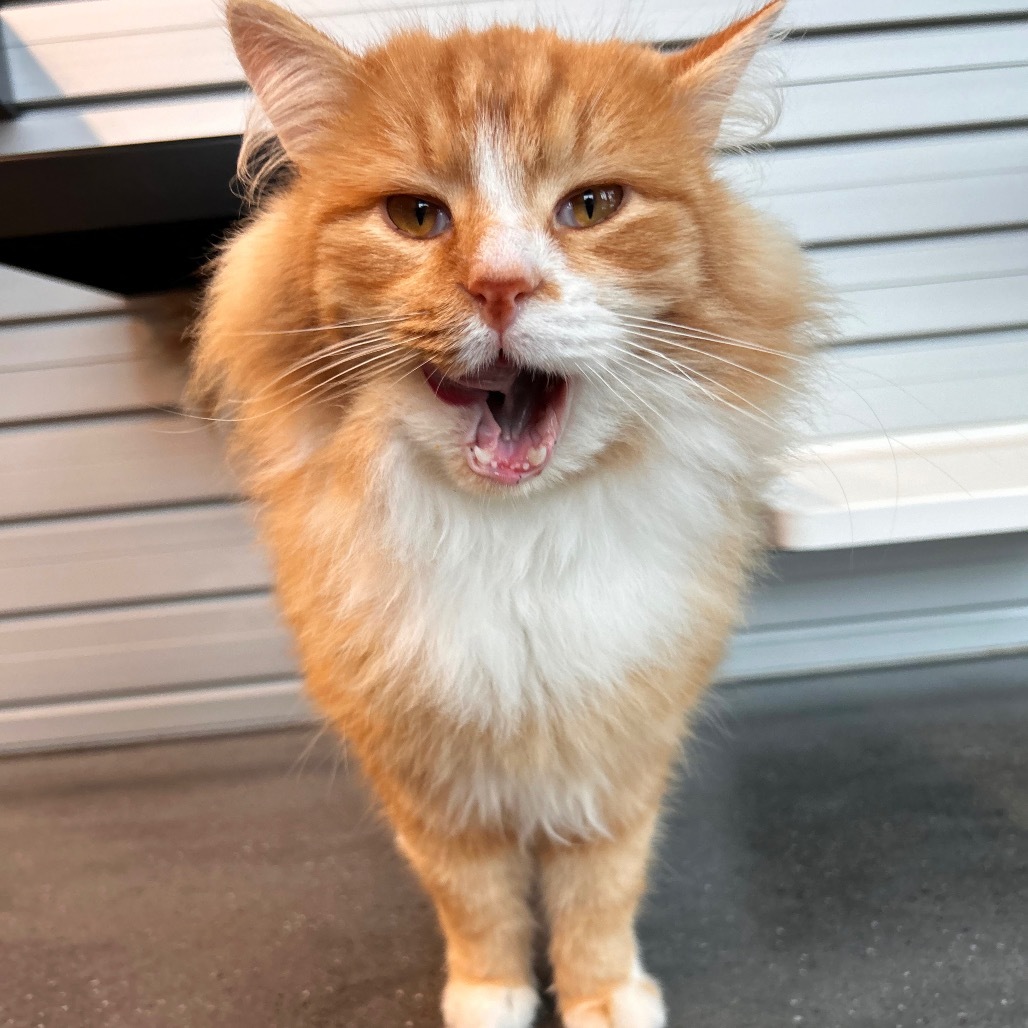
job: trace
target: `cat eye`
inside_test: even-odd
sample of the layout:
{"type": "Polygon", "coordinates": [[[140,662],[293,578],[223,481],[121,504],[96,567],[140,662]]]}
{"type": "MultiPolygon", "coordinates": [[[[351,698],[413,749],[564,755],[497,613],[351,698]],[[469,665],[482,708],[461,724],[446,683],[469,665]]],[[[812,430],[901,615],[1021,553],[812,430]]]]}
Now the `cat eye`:
{"type": "Polygon", "coordinates": [[[622,187],[614,185],[587,187],[571,195],[558,206],[555,219],[559,224],[573,228],[589,228],[606,220],[614,214],[622,204],[624,197],[624,191],[622,187]]]}
{"type": "Polygon", "coordinates": [[[442,205],[415,195],[397,195],[388,197],[385,202],[386,213],[395,227],[408,236],[419,239],[427,239],[438,235],[448,227],[451,219],[448,211],[442,205]]]}

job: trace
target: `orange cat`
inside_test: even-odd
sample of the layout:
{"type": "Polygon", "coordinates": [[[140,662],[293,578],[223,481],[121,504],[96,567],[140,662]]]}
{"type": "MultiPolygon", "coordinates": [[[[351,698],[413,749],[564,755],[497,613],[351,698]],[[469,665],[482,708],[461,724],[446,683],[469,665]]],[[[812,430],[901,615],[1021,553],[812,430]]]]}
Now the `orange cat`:
{"type": "Polygon", "coordinates": [[[656,1028],[666,1022],[659,986],[644,973],[632,925],[663,795],[692,712],[721,656],[762,531],[761,501],[793,376],[806,350],[817,298],[796,246],[728,191],[712,170],[712,148],[737,81],[781,10],[781,0],[682,53],[619,42],[570,42],[549,31],[502,27],[441,37],[410,30],[358,57],[265,0],[232,0],[227,11],[234,45],[268,123],[248,136],[243,159],[261,156],[280,182],[220,256],[200,327],[194,381],[234,421],[233,442],[275,563],[280,602],[295,633],[310,694],[359,757],[407,857],[434,901],[446,940],[449,974],[442,1007],[448,1028],[528,1028],[536,1013],[529,894],[538,878],[561,1014],[567,1028],[656,1028]]]}

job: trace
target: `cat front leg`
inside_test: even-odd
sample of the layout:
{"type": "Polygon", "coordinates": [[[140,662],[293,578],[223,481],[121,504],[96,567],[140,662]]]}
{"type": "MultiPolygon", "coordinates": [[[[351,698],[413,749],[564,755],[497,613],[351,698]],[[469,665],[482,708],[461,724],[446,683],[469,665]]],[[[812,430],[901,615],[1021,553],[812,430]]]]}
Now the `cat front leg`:
{"type": "Polygon", "coordinates": [[[446,943],[448,978],[442,1001],[444,1028],[529,1028],[534,1022],[539,1001],[531,966],[531,950],[535,924],[528,900],[532,874],[532,860],[524,848],[504,840],[458,836],[451,838],[406,833],[398,837],[398,845],[415,870],[434,903],[446,943]]]}
{"type": "Polygon", "coordinates": [[[666,1016],[659,984],[643,972],[634,931],[635,912],[643,892],[656,817],[650,817],[608,840],[564,845],[549,842],[540,853],[543,897],[550,924],[550,954],[564,1028],[665,1028],[666,1016]]]}

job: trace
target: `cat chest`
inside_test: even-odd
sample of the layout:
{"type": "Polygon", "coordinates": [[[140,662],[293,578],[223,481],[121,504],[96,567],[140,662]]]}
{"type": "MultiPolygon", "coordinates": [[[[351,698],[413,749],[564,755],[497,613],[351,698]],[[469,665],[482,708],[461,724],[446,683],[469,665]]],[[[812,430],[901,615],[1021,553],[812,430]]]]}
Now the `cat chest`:
{"type": "Polygon", "coordinates": [[[437,700],[484,723],[516,714],[522,707],[566,706],[617,688],[633,671],[660,658],[681,636],[689,620],[689,570],[684,547],[628,546],[609,536],[601,541],[586,533],[559,557],[548,547],[482,545],[463,554],[442,555],[414,570],[395,641],[404,654],[418,653],[437,700]]]}

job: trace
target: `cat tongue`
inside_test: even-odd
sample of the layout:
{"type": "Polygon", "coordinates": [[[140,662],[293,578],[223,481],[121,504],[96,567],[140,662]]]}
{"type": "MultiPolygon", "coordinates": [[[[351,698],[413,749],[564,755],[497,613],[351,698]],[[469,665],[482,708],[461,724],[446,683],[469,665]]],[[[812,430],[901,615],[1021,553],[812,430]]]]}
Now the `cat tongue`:
{"type": "Polygon", "coordinates": [[[469,465],[477,474],[508,484],[515,484],[530,474],[536,473],[547,463],[560,430],[558,402],[564,387],[541,375],[522,373],[517,375],[504,391],[489,391],[469,456],[469,465]]]}

